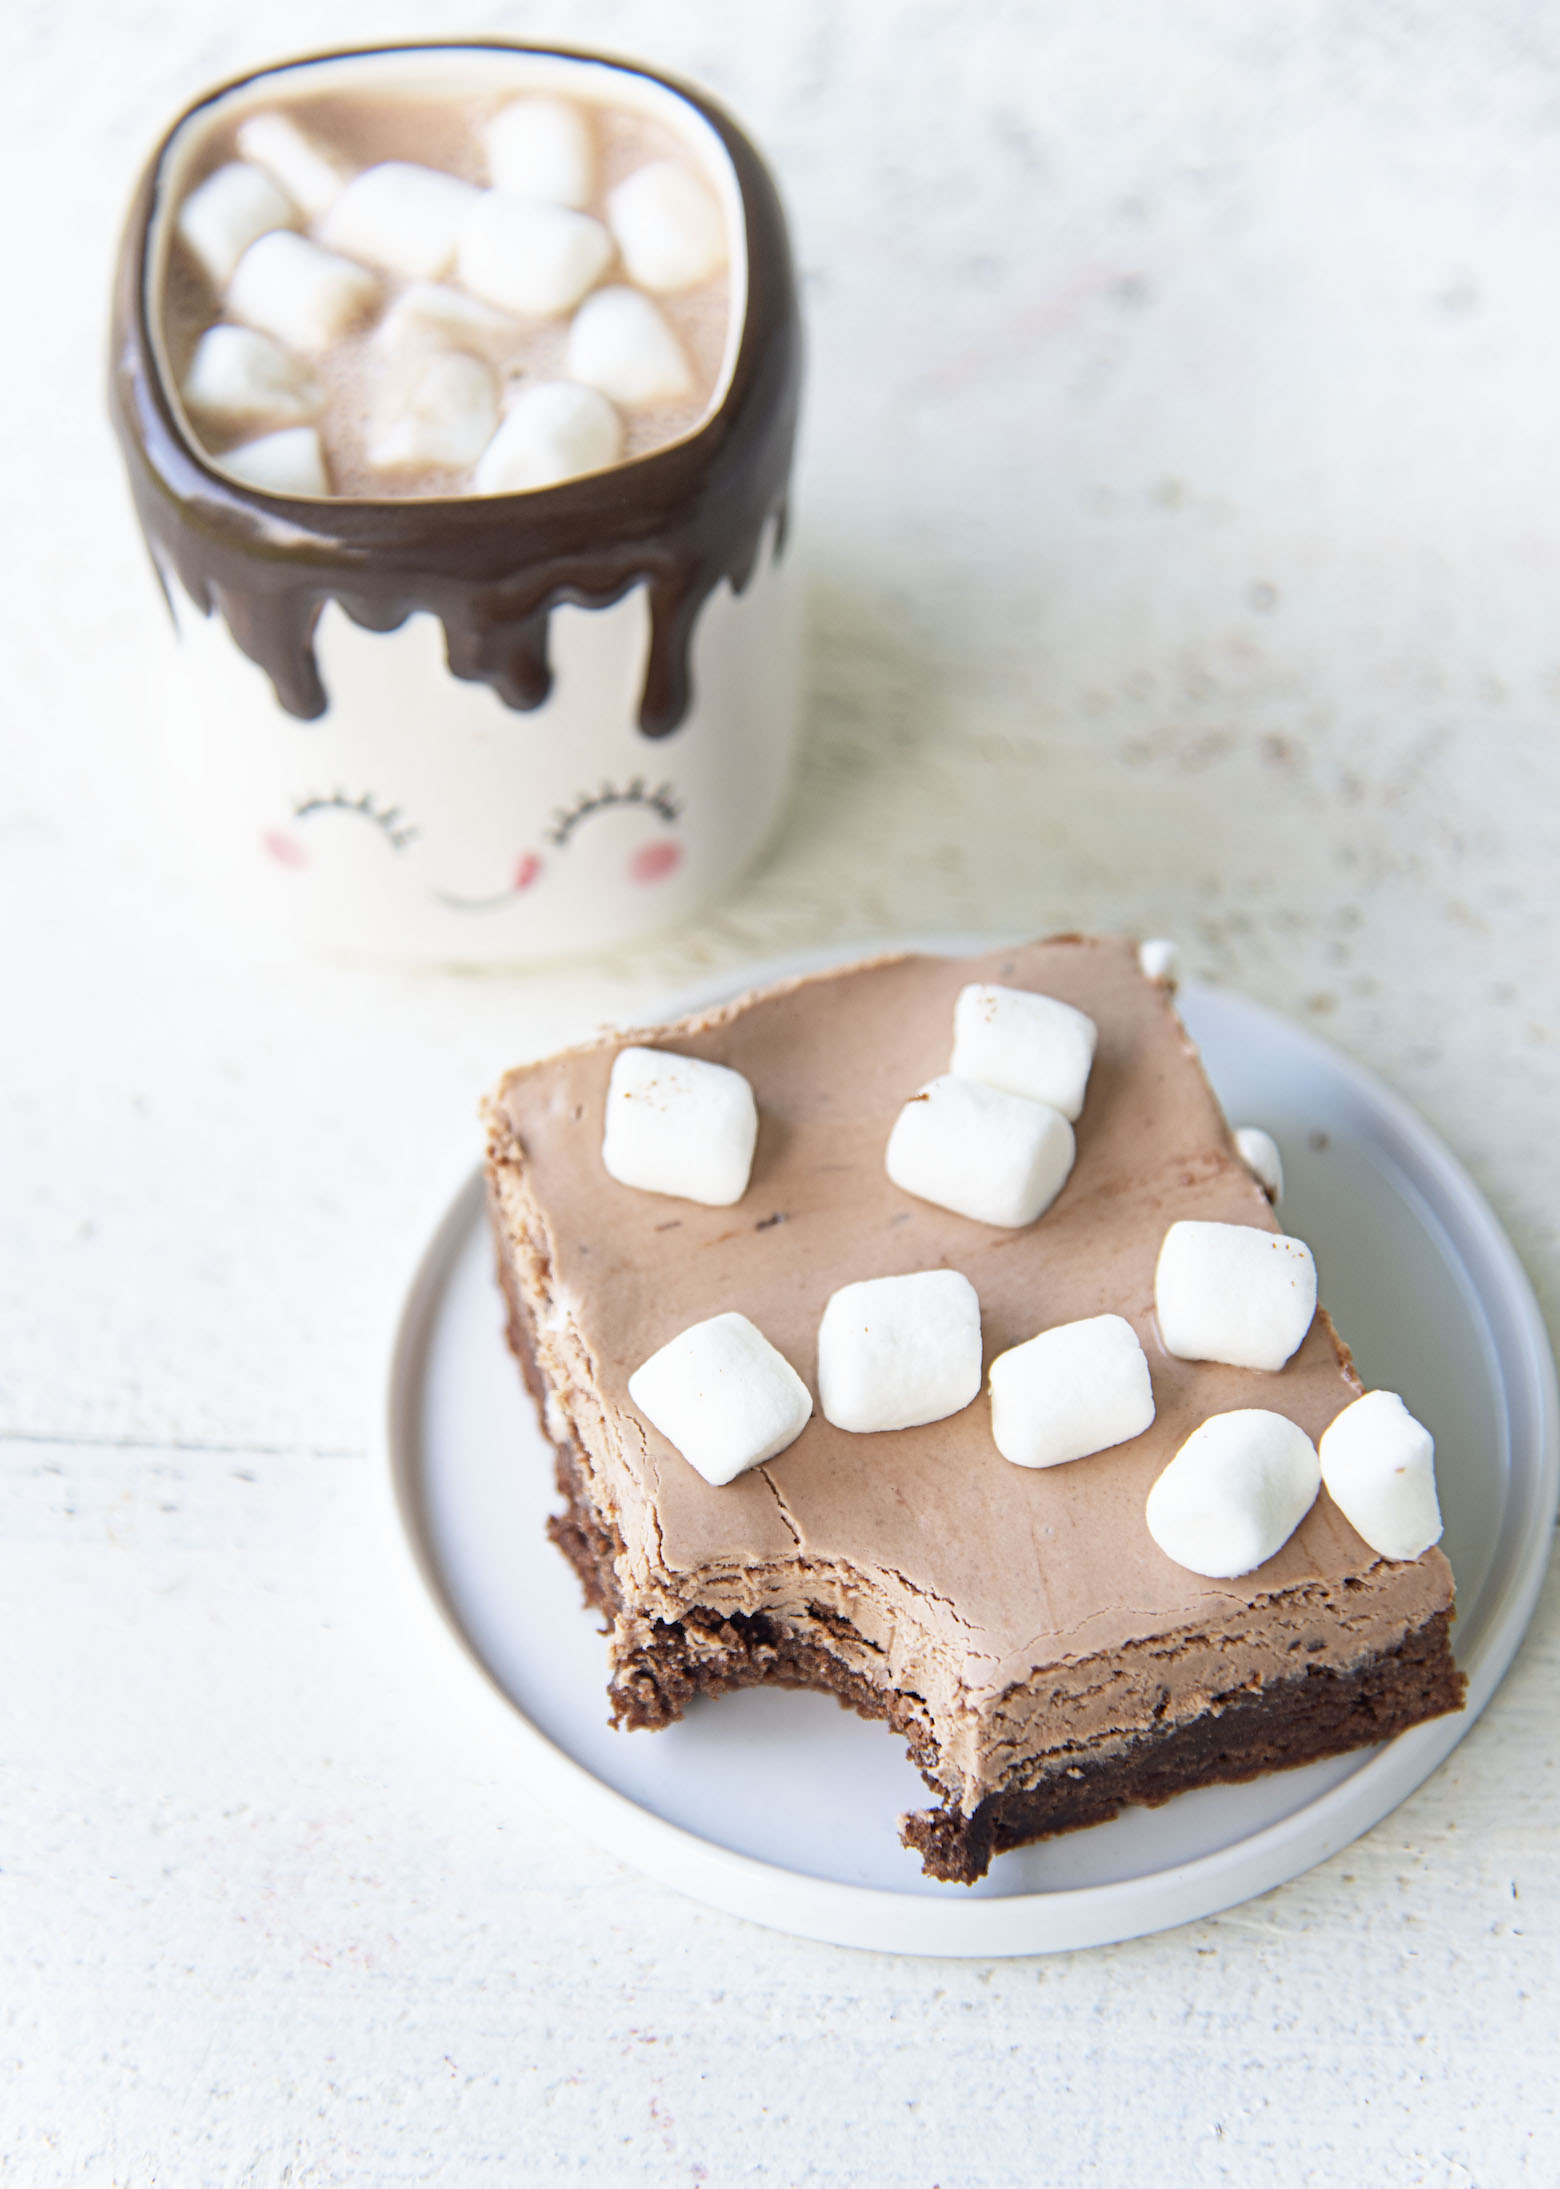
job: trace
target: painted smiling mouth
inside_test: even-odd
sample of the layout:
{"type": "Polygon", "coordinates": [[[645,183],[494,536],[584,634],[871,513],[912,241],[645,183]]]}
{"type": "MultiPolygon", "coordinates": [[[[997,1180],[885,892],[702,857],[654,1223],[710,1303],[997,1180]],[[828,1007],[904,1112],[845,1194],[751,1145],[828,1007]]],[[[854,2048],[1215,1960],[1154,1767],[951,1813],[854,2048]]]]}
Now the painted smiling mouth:
{"type": "Polygon", "coordinates": [[[501,909],[513,902],[516,892],[509,890],[496,895],[482,898],[465,898],[443,890],[436,890],[431,893],[434,901],[449,909],[461,912],[479,913],[501,909]]]}
{"type": "Polygon", "coordinates": [[[475,898],[465,897],[443,890],[432,891],[435,900],[450,909],[467,912],[482,912],[500,909],[511,903],[516,896],[529,889],[539,879],[543,864],[536,854],[526,853],[521,857],[510,885],[502,892],[475,898]]]}
{"type": "MultiPolygon", "coordinates": [[[[444,890],[431,891],[434,900],[449,909],[467,913],[482,913],[500,910],[509,905],[539,877],[543,863],[535,854],[526,854],[517,869],[516,879],[506,891],[479,897],[467,897],[444,890]]],[[[642,848],[630,859],[627,872],[631,880],[642,885],[652,885],[670,876],[682,863],[682,847],[675,842],[663,841],[642,848]]]]}

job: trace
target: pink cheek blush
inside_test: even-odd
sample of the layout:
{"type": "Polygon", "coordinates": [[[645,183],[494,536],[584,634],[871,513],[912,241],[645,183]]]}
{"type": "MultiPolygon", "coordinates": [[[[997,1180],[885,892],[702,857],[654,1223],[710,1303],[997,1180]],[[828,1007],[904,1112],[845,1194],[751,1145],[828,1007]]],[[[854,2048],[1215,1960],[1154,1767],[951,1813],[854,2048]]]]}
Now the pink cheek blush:
{"type": "Polygon", "coordinates": [[[281,831],[266,831],[262,838],[263,847],[270,857],[283,867],[293,870],[300,870],[309,864],[309,855],[304,846],[293,837],[281,831]]]}
{"type": "Polygon", "coordinates": [[[644,848],[636,853],[630,863],[630,875],[633,880],[640,883],[654,883],[671,874],[681,862],[682,854],[680,847],[673,842],[661,842],[644,848]]]}
{"type": "Polygon", "coordinates": [[[535,853],[526,852],[518,861],[513,877],[511,887],[516,893],[526,891],[538,881],[542,872],[542,861],[535,853]]]}

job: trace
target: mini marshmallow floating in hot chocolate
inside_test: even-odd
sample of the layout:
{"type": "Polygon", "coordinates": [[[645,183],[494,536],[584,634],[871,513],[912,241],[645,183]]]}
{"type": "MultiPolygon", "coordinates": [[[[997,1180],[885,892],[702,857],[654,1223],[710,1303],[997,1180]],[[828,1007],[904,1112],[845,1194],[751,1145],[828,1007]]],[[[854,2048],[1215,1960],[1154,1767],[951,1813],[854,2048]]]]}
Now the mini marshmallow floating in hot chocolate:
{"type": "Polygon", "coordinates": [[[726,265],[727,251],[724,222],[719,207],[704,186],[681,161],[666,159],[647,163],[616,188],[609,199],[608,221],[632,280],[664,295],[689,289],[713,277],[726,265]]]}
{"type": "Polygon", "coordinates": [[[392,160],[377,164],[354,176],[329,207],[319,225],[319,239],[330,248],[404,278],[432,280],[446,273],[453,264],[463,221],[482,195],[475,186],[451,174],[413,162],[392,160]]]}
{"type": "Polygon", "coordinates": [[[575,387],[574,381],[539,381],[514,398],[509,414],[485,448],[471,483],[479,495],[515,495],[535,486],[555,486],[616,463],[624,443],[624,423],[596,387],[575,387]]]}
{"type": "Polygon", "coordinates": [[[376,328],[376,342],[388,353],[410,343],[431,343],[487,346],[508,341],[514,327],[511,316],[458,288],[445,283],[413,282],[400,292],[376,328]]]}
{"type": "Polygon", "coordinates": [[[1278,1206],[1283,1194],[1283,1168],[1280,1152],[1271,1135],[1261,1128],[1241,1127],[1234,1130],[1233,1137],[1237,1151],[1248,1168],[1258,1180],[1272,1205],[1278,1206]]]}
{"type": "Polygon", "coordinates": [[[303,422],[312,416],[320,400],[318,388],[307,368],[268,336],[250,328],[220,324],[207,329],[196,344],[181,391],[190,410],[230,425],[266,419],[277,425],[303,422]]]}
{"type": "Polygon", "coordinates": [[[1052,1202],[1072,1169],[1076,1145],[1070,1123],[1055,1108],[972,1081],[947,1074],[927,1084],[905,1104],[890,1133],[884,1161],[894,1184],[919,1198],[995,1227],[1015,1229],[1032,1224],[1052,1202]]]}
{"type": "Polygon", "coordinates": [[[972,1284],[959,1272],[942,1269],[854,1282],[839,1289],[827,1301],[818,1332],[818,1381],[821,1410],[832,1425],[855,1434],[897,1431],[940,1420],[964,1410],[980,1391],[982,1354],[979,1299],[972,1284]]]}
{"type": "Polygon", "coordinates": [[[254,240],[239,261],[228,289],[227,306],[235,317],[299,351],[320,352],[371,313],[382,294],[379,278],[366,268],[285,229],[277,229],[254,240]]]}
{"type": "Polygon", "coordinates": [[[217,169],[192,191],[178,212],[177,232],[201,265],[211,282],[219,289],[228,282],[244,253],[257,239],[271,231],[290,229],[297,217],[295,207],[266,173],[244,162],[232,162],[217,169]]]}
{"type": "Polygon", "coordinates": [[[1150,1534],[1168,1559],[1206,1578],[1234,1579],[1261,1566],[1282,1547],[1313,1505],[1321,1480],[1320,1461],[1310,1438],[1288,1417],[1263,1409],[1242,1409],[1213,1415],[1188,1437],[1148,1493],[1145,1516],[1150,1534]]]}
{"type": "Polygon", "coordinates": [[[425,359],[397,403],[391,407],[369,449],[369,459],[376,467],[389,470],[433,466],[466,467],[477,461],[493,439],[498,420],[497,390],[491,370],[480,360],[460,351],[452,351],[425,359]]]}
{"type": "Polygon", "coordinates": [[[509,312],[528,317],[549,318],[573,309],[601,277],[613,258],[612,240],[604,226],[589,214],[493,190],[479,195],[461,224],[457,257],[460,280],[479,297],[509,312]]]}
{"type": "Polygon", "coordinates": [[[751,1085],[741,1073],[729,1067],[659,1049],[631,1046],[619,1051],[612,1068],[606,1101],[602,1161],[610,1176],[627,1186],[716,1206],[734,1205],[746,1191],[757,1134],[757,1111],[751,1085]]]}
{"type": "Polygon", "coordinates": [[[1442,1525],[1435,1484],[1433,1439],[1394,1393],[1379,1391],[1364,1395],[1342,1411],[1319,1440],[1322,1478],[1331,1498],[1364,1541],[1383,1558],[1412,1561],[1441,1539],[1442,1525]]]}
{"type": "Polygon", "coordinates": [[[746,1317],[730,1310],[689,1327],[657,1351],[628,1378],[628,1392],[635,1405],[711,1486],[719,1487],[779,1454],[801,1434],[814,1410],[808,1389],[793,1367],[746,1317]]]}
{"type": "Polygon", "coordinates": [[[1133,1327],[1120,1315],[1106,1314],[1057,1326],[999,1355],[989,1370],[993,1438],[1002,1456],[1020,1466],[1043,1468],[1075,1461],[1131,1440],[1152,1426],[1156,1411],[1148,1362],[1133,1327]]]}
{"type": "Polygon", "coordinates": [[[1315,1264],[1309,1248],[1297,1238],[1240,1225],[1182,1219],[1169,1227],[1162,1243],[1155,1274],[1155,1305],[1160,1335],[1167,1351],[1177,1357],[1274,1372],[1282,1368],[1303,1340],[1315,1315],[1317,1288],[1315,1264]]]}
{"type": "Polygon", "coordinates": [[[264,492],[322,498],[329,492],[328,474],[319,435],[312,426],[298,426],[274,432],[227,451],[222,458],[223,469],[237,479],[264,492]]]}
{"type": "Polygon", "coordinates": [[[993,984],[969,984],[960,991],[955,1007],[955,1038],[949,1073],[1050,1105],[1072,1122],[1080,1115],[1097,1042],[1097,1027],[1086,1014],[1053,997],[993,984]]]}
{"type": "Polygon", "coordinates": [[[476,467],[472,484],[477,493],[507,493],[545,487],[607,468],[617,461],[624,440],[621,420],[603,394],[570,382],[535,383],[521,391],[476,467]]]}
{"type": "Polygon", "coordinates": [[[589,204],[595,185],[595,150],[589,125],[579,108],[569,101],[533,95],[508,104],[493,117],[485,135],[490,180],[496,189],[522,197],[579,209],[589,204]]]}
{"type": "Polygon", "coordinates": [[[270,110],[247,117],[236,130],[236,146],[245,161],[265,172],[310,220],[321,215],[343,189],[349,175],[342,164],[287,116],[270,110]]]}
{"type": "Polygon", "coordinates": [[[636,290],[617,285],[597,290],[582,304],[571,325],[567,357],[571,377],[631,409],[677,401],[690,394],[694,382],[688,360],[674,333],[654,304],[636,290]]]}

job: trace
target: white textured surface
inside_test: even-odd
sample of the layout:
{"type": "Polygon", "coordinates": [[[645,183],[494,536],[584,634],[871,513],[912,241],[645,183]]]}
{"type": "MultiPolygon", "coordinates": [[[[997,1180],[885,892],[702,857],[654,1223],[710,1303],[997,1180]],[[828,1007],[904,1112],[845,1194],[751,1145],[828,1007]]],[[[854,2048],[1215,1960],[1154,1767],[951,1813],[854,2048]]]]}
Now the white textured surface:
{"type": "Polygon", "coordinates": [[[528,1802],[454,1673],[410,1659],[379,1599],[362,1407],[389,1263],[471,1151],[473,1098],[501,1067],[727,965],[846,934],[1112,924],[1179,936],[1189,965],[1307,1019],[1413,1099],[1470,1165],[1511,1230],[1553,1319],[1560,1300],[1560,930],[1553,896],[1560,814],[1559,30],[1531,6],[1114,5],[723,8],[714,0],[479,8],[466,23],[638,50],[723,92],[777,161],[793,210],[813,336],[802,499],[810,564],[812,739],[792,823],[768,867],[716,918],[643,952],[526,980],[404,978],[291,968],[226,951],[164,869],[135,769],[157,711],[137,682],[154,605],[101,418],[101,310],[119,205],[156,130],[204,83],[290,49],[448,27],[434,3],[60,6],[0,22],[3,161],[14,199],[47,171],[61,191],[10,238],[12,284],[47,304],[0,356],[6,414],[34,422],[11,449],[0,605],[9,675],[0,817],[0,1192],[0,1758],[0,2156],[17,2184],[810,2183],[960,2188],[1058,2178],[1216,2183],[1498,2189],[1558,2172],[1560,1587],[1490,1713],[1437,1779],[1367,1840],[1257,1905],[1161,1938],[1059,1962],[923,1966],[786,1942],[677,1901],[597,1856],[528,1802]]]}

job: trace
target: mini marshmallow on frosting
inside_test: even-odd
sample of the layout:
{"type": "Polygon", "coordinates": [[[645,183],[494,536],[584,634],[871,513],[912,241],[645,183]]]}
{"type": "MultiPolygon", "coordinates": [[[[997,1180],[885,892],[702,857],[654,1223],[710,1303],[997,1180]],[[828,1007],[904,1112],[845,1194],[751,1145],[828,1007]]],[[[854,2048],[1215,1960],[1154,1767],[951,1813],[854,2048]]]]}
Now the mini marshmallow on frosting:
{"type": "Polygon", "coordinates": [[[852,1282],[833,1293],[825,1306],[818,1333],[818,1382],[822,1410],[831,1425],[856,1434],[896,1431],[944,1419],[968,1407],[980,1390],[982,1349],[979,1299],[972,1284],[960,1272],[940,1269],[852,1282]]]}
{"type": "Polygon", "coordinates": [[[885,1159],[888,1177],[905,1192],[980,1222],[1007,1229],[1027,1228],[1049,1207],[1070,1173],[1075,1155],[1075,1140],[1069,1121],[1052,1107],[959,1076],[945,1075],[925,1085],[905,1104],[889,1135],[885,1159]]]}
{"type": "Polygon", "coordinates": [[[1133,1328],[1121,1315],[1109,1313],[1054,1327],[998,1356],[989,1373],[994,1443],[1005,1458],[1020,1466],[1040,1468],[1069,1463],[1126,1442],[1148,1430],[1157,1416],[1148,1361],[1133,1328]]]}
{"type": "Polygon", "coordinates": [[[1303,1341],[1315,1315],[1318,1287],[1314,1260],[1303,1240],[1253,1227],[1185,1219],[1169,1226],[1162,1243],[1155,1274],[1155,1310],[1165,1350],[1179,1357],[1271,1372],[1281,1370],[1303,1341]]]}
{"type": "Polygon", "coordinates": [[[1178,982],[1180,974],[1180,947],[1170,938],[1156,937],[1143,940],[1139,948],[1139,966],[1145,978],[1173,989],[1178,982]]]}
{"type": "Polygon", "coordinates": [[[1410,1414],[1398,1394],[1378,1391],[1366,1394],[1344,1409],[1320,1438],[1321,1476],[1330,1496],[1359,1535],[1381,1557],[1397,1560],[1415,1559],[1441,1538],[1442,1524],[1435,1482],[1433,1440],[1429,1431],[1410,1414]]]}
{"type": "Polygon", "coordinates": [[[743,1074],[727,1066],[658,1049],[630,1045],[619,1052],[612,1067],[605,1109],[602,1162],[609,1175],[625,1186],[718,1206],[734,1205],[746,1191],[757,1136],[758,1115],[752,1087],[743,1074]]]}
{"type": "Polygon", "coordinates": [[[1246,1126],[1234,1129],[1233,1136],[1235,1146],[1242,1160],[1261,1185],[1270,1203],[1276,1208],[1283,1198],[1284,1176],[1281,1154],[1273,1137],[1262,1128],[1246,1126]]]}
{"type": "Polygon", "coordinates": [[[378,101],[367,91],[344,120],[345,93],[316,115],[306,102],[253,113],[212,139],[219,154],[175,209],[174,226],[193,273],[173,267],[164,312],[188,415],[211,463],[247,484],[278,493],[349,497],[537,492],[644,454],[697,428],[713,397],[725,347],[728,314],[726,213],[696,162],[660,121],[553,94],[513,98],[451,132],[453,115],[435,99],[378,101]]]}
{"type": "Polygon", "coordinates": [[[1187,1438],[1149,1492],[1145,1518],[1150,1533],[1167,1558],[1208,1579],[1233,1579],[1255,1570],[1280,1550],[1312,1507],[1322,1480],[1317,1450],[1303,1430],[1288,1417],[1263,1409],[1239,1409],[1211,1416],[1187,1438]]]}
{"type": "Polygon", "coordinates": [[[667,1343],[628,1378],[628,1391],[635,1405],[712,1487],[721,1487],[778,1454],[796,1440],[812,1415],[812,1399],[800,1376],[756,1326],[738,1312],[726,1311],[688,1328],[667,1343]]]}
{"type": "Polygon", "coordinates": [[[1097,1041],[1096,1025],[1086,1014],[1055,998],[993,984],[970,984],[960,991],[955,1008],[955,1038],[949,1073],[1048,1104],[1074,1123],[1082,1111],[1097,1041]]]}
{"type": "Polygon", "coordinates": [[[961,991],[955,1005],[953,1052],[949,1072],[921,1087],[904,1105],[890,1132],[885,1155],[887,1176],[906,1193],[986,1224],[1009,1229],[1027,1228],[1049,1207],[1070,1176],[1076,1150],[1072,1124],[1082,1110],[1096,1042],[1096,1028],[1086,1014],[1045,995],[992,984],[971,984],[961,991]]]}

